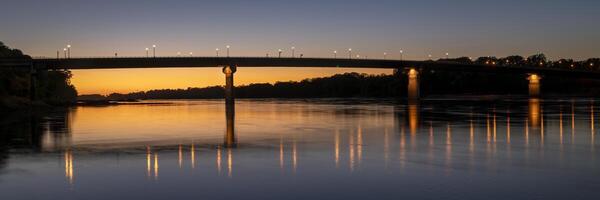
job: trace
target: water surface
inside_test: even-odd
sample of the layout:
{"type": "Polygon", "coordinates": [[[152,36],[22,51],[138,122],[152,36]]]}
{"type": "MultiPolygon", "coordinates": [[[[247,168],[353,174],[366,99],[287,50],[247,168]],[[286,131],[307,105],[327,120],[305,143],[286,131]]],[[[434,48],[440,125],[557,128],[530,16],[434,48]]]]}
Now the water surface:
{"type": "Polygon", "coordinates": [[[232,199],[394,199],[402,198],[437,199],[600,199],[600,164],[595,123],[598,119],[598,107],[592,99],[545,99],[482,100],[478,98],[433,98],[411,103],[394,100],[351,99],[287,100],[236,100],[235,113],[228,121],[224,102],[219,100],[146,101],[139,104],[108,106],[81,106],[51,113],[2,126],[0,156],[0,199],[181,199],[185,198],[232,199]]]}

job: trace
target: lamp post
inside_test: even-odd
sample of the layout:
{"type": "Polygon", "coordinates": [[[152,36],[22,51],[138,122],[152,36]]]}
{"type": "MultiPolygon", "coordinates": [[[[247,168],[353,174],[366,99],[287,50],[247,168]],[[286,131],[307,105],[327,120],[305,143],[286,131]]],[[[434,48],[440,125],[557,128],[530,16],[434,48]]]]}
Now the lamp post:
{"type": "Polygon", "coordinates": [[[181,52],[177,52],[177,56],[180,57],[181,56],[181,52]]]}
{"type": "Polygon", "coordinates": [[[432,60],[432,55],[430,53],[428,56],[429,60],[432,60]]]}
{"type": "Polygon", "coordinates": [[[295,48],[293,45],[291,48],[292,54],[292,58],[296,57],[295,56],[295,48]]]}
{"type": "Polygon", "coordinates": [[[385,61],[387,53],[385,51],[383,54],[383,58],[385,61]]]}
{"type": "Polygon", "coordinates": [[[401,50],[399,51],[400,55],[400,60],[403,60],[403,50],[401,50]]]}
{"type": "Polygon", "coordinates": [[[283,49],[278,49],[278,58],[281,58],[282,50],[283,49]]]}
{"type": "Polygon", "coordinates": [[[190,57],[193,57],[193,52],[189,52],[190,57]]]}
{"type": "Polygon", "coordinates": [[[217,48],[215,49],[216,53],[216,57],[219,57],[219,48],[217,48]]]}
{"type": "Polygon", "coordinates": [[[446,59],[449,59],[449,53],[444,54],[446,55],[446,59]]]}
{"type": "Polygon", "coordinates": [[[350,47],[348,50],[349,55],[349,59],[351,59],[352,55],[352,50],[350,47]]]}
{"type": "Polygon", "coordinates": [[[65,60],[67,57],[67,48],[65,48],[63,50],[65,60]]]}
{"type": "Polygon", "coordinates": [[[152,45],[153,49],[153,57],[156,58],[156,45],[152,45]]]}
{"type": "Polygon", "coordinates": [[[229,53],[230,46],[228,45],[226,46],[227,50],[227,56],[228,58],[230,54],[229,53]]]}
{"type": "Polygon", "coordinates": [[[67,46],[67,56],[70,60],[70,50],[71,46],[69,43],[67,46]]]}
{"type": "Polygon", "coordinates": [[[334,59],[338,58],[337,57],[337,51],[335,50],[333,51],[334,55],[334,59]]]}

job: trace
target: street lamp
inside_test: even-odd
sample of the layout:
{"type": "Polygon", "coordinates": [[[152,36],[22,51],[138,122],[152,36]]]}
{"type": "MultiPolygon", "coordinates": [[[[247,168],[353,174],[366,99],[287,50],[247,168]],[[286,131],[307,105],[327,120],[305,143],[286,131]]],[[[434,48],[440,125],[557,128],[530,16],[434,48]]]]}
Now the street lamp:
{"type": "Polygon", "coordinates": [[[180,57],[181,56],[181,52],[177,52],[177,56],[180,57]]]}
{"type": "Polygon", "coordinates": [[[153,56],[155,59],[156,55],[156,45],[152,45],[153,49],[153,56]]]}
{"type": "Polygon", "coordinates": [[[228,45],[226,46],[227,50],[227,56],[228,58],[230,54],[229,53],[230,46],[228,45]]]}
{"type": "Polygon", "coordinates": [[[335,50],[333,51],[334,55],[334,59],[338,58],[337,57],[337,50],[335,50]]]}
{"type": "Polygon", "coordinates": [[[383,54],[383,58],[385,61],[387,53],[385,51],[383,54]]]}
{"type": "Polygon", "coordinates": [[[189,52],[190,57],[194,56],[193,55],[193,52],[189,52]]]}
{"type": "Polygon", "coordinates": [[[296,57],[295,56],[295,48],[293,45],[291,48],[292,54],[292,58],[296,57]]]}
{"type": "Polygon", "coordinates": [[[348,50],[349,55],[349,59],[351,59],[352,55],[352,50],[350,47],[348,50]]]}
{"type": "Polygon", "coordinates": [[[403,50],[398,51],[400,52],[400,60],[403,60],[403,50]]]}
{"type": "Polygon", "coordinates": [[[281,58],[282,50],[283,49],[278,49],[278,58],[281,58]]]}
{"type": "Polygon", "coordinates": [[[67,46],[67,55],[69,59],[70,57],[70,50],[71,46],[69,43],[67,46]]]}
{"type": "Polygon", "coordinates": [[[149,57],[149,48],[145,48],[146,53],[146,57],[149,57]]]}
{"type": "Polygon", "coordinates": [[[445,53],[446,57],[446,59],[449,59],[449,53],[445,53]]]}
{"type": "Polygon", "coordinates": [[[219,57],[219,48],[214,49],[216,50],[216,57],[219,57]]]}
{"type": "Polygon", "coordinates": [[[67,57],[67,48],[65,48],[63,50],[65,60],[67,57]]]}

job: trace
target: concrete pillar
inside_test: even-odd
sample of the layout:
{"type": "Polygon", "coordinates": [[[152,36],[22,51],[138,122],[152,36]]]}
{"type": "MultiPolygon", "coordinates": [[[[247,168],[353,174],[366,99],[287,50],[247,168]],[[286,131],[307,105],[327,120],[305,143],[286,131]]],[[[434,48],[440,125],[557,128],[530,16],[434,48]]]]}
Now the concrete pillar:
{"type": "Polygon", "coordinates": [[[419,72],[414,68],[410,68],[408,72],[408,91],[407,95],[409,100],[417,100],[420,98],[419,79],[419,72]]]}
{"type": "Polygon", "coordinates": [[[229,66],[224,66],[222,70],[225,75],[226,79],[225,90],[225,100],[226,104],[234,104],[234,82],[233,78],[234,74],[236,71],[236,67],[235,65],[231,65],[229,66]]]}
{"type": "Polygon", "coordinates": [[[37,80],[37,76],[36,71],[33,65],[32,64],[30,68],[29,81],[29,97],[31,101],[33,101],[37,100],[37,80]]]}
{"type": "Polygon", "coordinates": [[[529,81],[529,96],[533,98],[535,98],[539,97],[541,93],[540,92],[541,77],[539,75],[535,74],[529,74],[528,78],[527,78],[529,81]]]}
{"type": "Polygon", "coordinates": [[[235,135],[235,128],[234,130],[235,122],[235,110],[233,77],[236,70],[236,66],[234,65],[223,67],[222,70],[226,77],[225,92],[226,119],[226,130],[224,146],[228,148],[232,148],[236,147],[237,143],[235,135]]]}

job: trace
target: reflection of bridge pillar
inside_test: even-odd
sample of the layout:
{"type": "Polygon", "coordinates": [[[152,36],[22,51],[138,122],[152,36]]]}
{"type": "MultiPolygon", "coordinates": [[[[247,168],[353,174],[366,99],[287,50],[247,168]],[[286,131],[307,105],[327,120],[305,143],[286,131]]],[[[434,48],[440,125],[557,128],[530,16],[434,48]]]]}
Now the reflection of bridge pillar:
{"type": "Polygon", "coordinates": [[[223,72],[226,76],[225,94],[226,118],[226,128],[225,143],[225,147],[232,148],[236,146],[236,142],[234,126],[235,105],[234,98],[234,94],[233,75],[236,71],[236,65],[230,65],[232,66],[227,66],[223,68],[223,72]]]}
{"type": "Polygon", "coordinates": [[[37,94],[36,87],[37,84],[36,79],[36,73],[35,69],[32,64],[30,69],[29,84],[29,96],[31,101],[37,100],[36,99],[36,92],[37,94]]]}
{"type": "Polygon", "coordinates": [[[419,105],[417,101],[409,100],[408,105],[408,121],[410,132],[411,134],[415,134],[417,131],[419,127],[419,105]]]}
{"type": "Polygon", "coordinates": [[[530,98],[529,101],[529,109],[528,116],[530,124],[531,127],[535,128],[539,128],[540,124],[540,119],[541,119],[540,115],[541,115],[540,103],[540,99],[536,98],[530,98]]]}
{"type": "Polygon", "coordinates": [[[533,98],[536,98],[540,96],[540,82],[541,78],[539,75],[535,74],[529,74],[528,78],[527,78],[529,81],[529,96],[533,98]]]}
{"type": "Polygon", "coordinates": [[[416,100],[420,98],[419,83],[419,73],[416,69],[412,68],[410,68],[408,72],[408,88],[407,93],[409,101],[410,100],[416,100]]]}
{"type": "Polygon", "coordinates": [[[233,104],[226,104],[226,128],[225,143],[225,147],[230,148],[236,147],[237,143],[235,135],[234,123],[235,123],[234,119],[235,111],[235,105],[233,104]]]}

